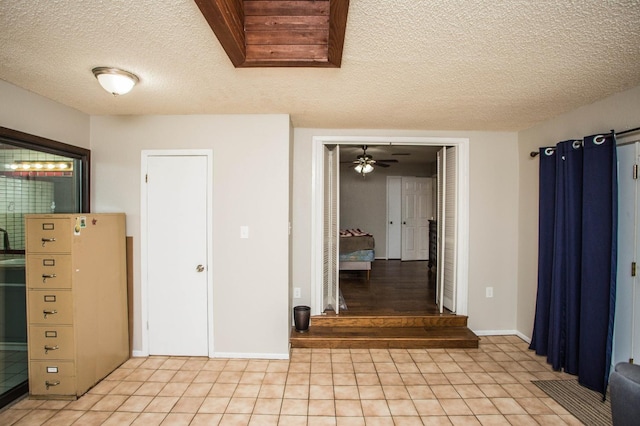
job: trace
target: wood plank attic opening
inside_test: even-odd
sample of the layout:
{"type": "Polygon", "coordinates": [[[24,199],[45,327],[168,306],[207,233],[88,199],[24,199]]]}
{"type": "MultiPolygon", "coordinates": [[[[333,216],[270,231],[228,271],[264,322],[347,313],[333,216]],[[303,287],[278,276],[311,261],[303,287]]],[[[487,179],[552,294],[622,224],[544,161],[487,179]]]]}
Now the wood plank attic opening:
{"type": "Polygon", "coordinates": [[[217,37],[235,67],[318,67],[339,68],[341,64],[348,10],[349,0],[194,0],[217,37]]]}

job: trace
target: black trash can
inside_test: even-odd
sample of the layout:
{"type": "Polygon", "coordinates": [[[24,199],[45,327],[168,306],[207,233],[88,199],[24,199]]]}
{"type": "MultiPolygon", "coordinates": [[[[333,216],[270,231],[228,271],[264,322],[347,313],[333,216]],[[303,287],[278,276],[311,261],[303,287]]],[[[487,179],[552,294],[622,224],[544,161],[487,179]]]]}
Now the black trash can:
{"type": "Polygon", "coordinates": [[[296,332],[303,333],[307,332],[309,328],[310,316],[310,307],[306,306],[297,306],[293,308],[294,312],[294,320],[295,328],[296,332]]]}

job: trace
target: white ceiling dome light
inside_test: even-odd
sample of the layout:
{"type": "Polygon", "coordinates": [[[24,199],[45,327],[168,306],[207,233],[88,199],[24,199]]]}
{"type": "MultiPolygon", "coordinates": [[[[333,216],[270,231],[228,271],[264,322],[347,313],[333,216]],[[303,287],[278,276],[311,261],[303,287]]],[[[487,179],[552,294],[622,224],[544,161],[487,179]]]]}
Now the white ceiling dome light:
{"type": "Polygon", "coordinates": [[[107,67],[98,67],[91,69],[94,75],[102,87],[108,92],[114,95],[122,95],[128,93],[139,82],[139,78],[134,74],[117,68],[107,67]]]}

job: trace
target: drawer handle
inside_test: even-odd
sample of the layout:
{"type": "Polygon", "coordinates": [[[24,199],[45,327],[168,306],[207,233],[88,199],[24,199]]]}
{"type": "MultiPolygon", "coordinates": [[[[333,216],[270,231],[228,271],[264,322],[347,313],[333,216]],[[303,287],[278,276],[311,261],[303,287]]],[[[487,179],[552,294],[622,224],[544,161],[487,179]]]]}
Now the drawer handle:
{"type": "Polygon", "coordinates": [[[42,243],[42,247],[45,247],[45,244],[48,242],[55,242],[56,240],[56,238],[41,238],[42,243]]]}
{"type": "Polygon", "coordinates": [[[47,319],[47,315],[52,315],[57,314],[57,310],[43,310],[44,318],[45,319],[47,319]]]}
{"type": "Polygon", "coordinates": [[[52,345],[54,346],[49,345],[45,345],[44,347],[45,353],[46,355],[50,351],[58,350],[59,348],[59,346],[57,345],[52,345]]]}
{"type": "Polygon", "coordinates": [[[56,274],[42,274],[43,282],[44,283],[46,283],[46,280],[49,279],[56,278],[56,274]]]}
{"type": "Polygon", "coordinates": [[[51,381],[47,381],[49,380],[45,381],[46,390],[49,390],[50,387],[52,387],[60,385],[60,381],[59,380],[51,381]]]}

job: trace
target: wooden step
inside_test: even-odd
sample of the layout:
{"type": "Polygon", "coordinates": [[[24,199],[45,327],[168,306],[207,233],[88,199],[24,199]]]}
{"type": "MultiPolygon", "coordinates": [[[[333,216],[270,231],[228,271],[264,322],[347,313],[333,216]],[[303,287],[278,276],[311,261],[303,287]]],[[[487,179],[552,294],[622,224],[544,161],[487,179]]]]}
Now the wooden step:
{"type": "Polygon", "coordinates": [[[307,348],[477,348],[479,340],[475,334],[467,328],[467,316],[448,314],[422,315],[342,315],[328,314],[311,317],[309,330],[305,333],[299,333],[292,329],[290,341],[292,347],[307,348]]]}
{"type": "Polygon", "coordinates": [[[360,316],[338,315],[324,315],[312,316],[310,322],[310,327],[357,327],[384,328],[389,327],[393,328],[412,327],[467,327],[467,317],[461,315],[443,314],[441,315],[418,315],[360,316]]]}
{"type": "Polygon", "coordinates": [[[466,327],[381,327],[377,328],[369,327],[339,327],[313,326],[305,333],[299,333],[292,328],[290,340],[291,347],[298,348],[477,348],[479,339],[473,332],[466,327]]]}

